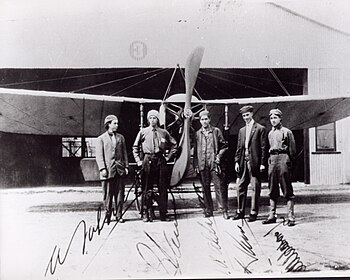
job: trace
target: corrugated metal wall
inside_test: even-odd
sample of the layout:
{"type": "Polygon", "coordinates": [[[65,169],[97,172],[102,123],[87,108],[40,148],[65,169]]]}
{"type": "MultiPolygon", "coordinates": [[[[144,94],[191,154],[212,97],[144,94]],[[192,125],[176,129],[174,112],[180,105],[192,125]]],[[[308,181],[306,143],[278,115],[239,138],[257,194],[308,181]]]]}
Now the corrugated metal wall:
{"type": "MultiPolygon", "coordinates": [[[[349,118],[336,122],[336,153],[316,153],[316,143],[315,128],[309,129],[310,157],[310,183],[314,185],[341,184],[350,183],[350,167],[348,167],[350,160],[350,118],[349,118]]],[[[335,96],[349,92],[348,84],[344,82],[349,69],[321,69],[309,69],[308,74],[308,95],[335,96]]]]}

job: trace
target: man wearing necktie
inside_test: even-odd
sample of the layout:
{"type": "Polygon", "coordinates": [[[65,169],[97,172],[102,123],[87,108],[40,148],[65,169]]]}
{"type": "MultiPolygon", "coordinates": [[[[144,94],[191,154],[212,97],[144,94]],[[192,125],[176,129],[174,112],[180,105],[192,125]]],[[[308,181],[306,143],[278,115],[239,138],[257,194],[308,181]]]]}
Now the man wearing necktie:
{"type": "Polygon", "coordinates": [[[133,155],[138,166],[142,167],[142,174],[141,178],[143,193],[142,192],[143,218],[143,222],[152,222],[155,217],[152,206],[154,193],[153,192],[153,184],[156,183],[158,187],[159,196],[158,203],[159,204],[160,220],[165,221],[166,217],[168,197],[168,184],[169,186],[166,164],[172,158],[176,152],[177,144],[174,138],[165,130],[158,127],[159,117],[158,111],[154,110],[150,110],[147,115],[149,126],[140,130],[135,140],[133,147],[133,155]]]}
{"type": "Polygon", "coordinates": [[[245,209],[249,182],[251,185],[252,190],[250,215],[248,221],[252,222],[257,219],[259,207],[259,201],[261,190],[261,177],[262,173],[265,169],[266,161],[267,147],[266,128],[253,120],[253,107],[249,105],[241,108],[240,113],[246,125],[239,130],[237,147],[235,157],[235,170],[239,179],[237,187],[237,192],[238,208],[236,214],[233,218],[234,220],[239,219],[243,219],[245,215],[245,209]]]}
{"type": "Polygon", "coordinates": [[[100,173],[100,178],[103,190],[103,197],[106,214],[106,220],[109,225],[112,213],[113,196],[116,204],[116,218],[119,223],[123,223],[122,212],[123,208],[125,184],[123,176],[128,174],[128,161],[125,141],[124,136],[116,132],[118,128],[118,118],[114,115],[108,115],[105,119],[104,124],[107,131],[97,138],[96,147],[96,160],[100,173]]]}

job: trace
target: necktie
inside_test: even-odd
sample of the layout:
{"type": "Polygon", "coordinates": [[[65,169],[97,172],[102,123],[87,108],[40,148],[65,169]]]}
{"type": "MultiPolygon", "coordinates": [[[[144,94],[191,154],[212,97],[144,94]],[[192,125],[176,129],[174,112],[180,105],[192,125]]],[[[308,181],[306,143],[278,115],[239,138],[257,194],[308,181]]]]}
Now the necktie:
{"type": "Polygon", "coordinates": [[[159,143],[157,135],[157,132],[155,128],[153,130],[153,150],[154,148],[153,152],[156,153],[160,152],[159,151],[159,143]]]}
{"type": "Polygon", "coordinates": [[[114,132],[112,135],[112,141],[114,148],[116,145],[116,138],[114,132]]]}
{"type": "Polygon", "coordinates": [[[246,135],[245,144],[245,148],[248,148],[248,146],[250,135],[251,129],[251,125],[250,123],[246,125],[246,135]]]}

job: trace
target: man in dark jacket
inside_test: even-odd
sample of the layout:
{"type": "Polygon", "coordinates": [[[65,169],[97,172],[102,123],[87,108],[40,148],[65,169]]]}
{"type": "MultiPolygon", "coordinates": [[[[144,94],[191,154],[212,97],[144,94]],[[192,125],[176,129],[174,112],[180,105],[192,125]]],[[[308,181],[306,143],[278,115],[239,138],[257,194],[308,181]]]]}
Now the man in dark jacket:
{"type": "Polygon", "coordinates": [[[237,191],[238,207],[237,212],[233,219],[242,219],[245,215],[246,200],[249,182],[252,188],[251,207],[249,219],[248,221],[252,222],[256,220],[257,218],[259,207],[259,201],[261,189],[261,174],[265,169],[266,152],[267,146],[266,128],[253,120],[253,107],[249,105],[241,108],[240,112],[246,125],[240,129],[238,136],[238,142],[235,157],[235,171],[237,172],[239,180],[237,187],[237,191]]]}
{"type": "Polygon", "coordinates": [[[213,203],[210,188],[211,180],[213,183],[215,188],[216,198],[219,208],[222,211],[224,219],[228,219],[227,209],[228,191],[228,187],[222,174],[220,165],[222,156],[228,148],[227,149],[227,144],[219,128],[210,125],[210,115],[208,111],[205,110],[200,113],[200,120],[202,127],[195,133],[194,150],[194,166],[197,173],[199,173],[203,190],[203,194],[205,210],[205,217],[209,217],[213,215],[213,203]]]}
{"type": "Polygon", "coordinates": [[[111,219],[113,198],[114,197],[116,205],[116,218],[119,223],[123,223],[122,214],[125,185],[123,176],[128,174],[128,161],[125,141],[124,136],[116,132],[118,127],[118,118],[114,115],[108,115],[105,119],[105,127],[107,131],[97,138],[96,147],[96,160],[100,173],[100,177],[103,190],[103,196],[106,213],[106,220],[109,225],[111,219]]]}

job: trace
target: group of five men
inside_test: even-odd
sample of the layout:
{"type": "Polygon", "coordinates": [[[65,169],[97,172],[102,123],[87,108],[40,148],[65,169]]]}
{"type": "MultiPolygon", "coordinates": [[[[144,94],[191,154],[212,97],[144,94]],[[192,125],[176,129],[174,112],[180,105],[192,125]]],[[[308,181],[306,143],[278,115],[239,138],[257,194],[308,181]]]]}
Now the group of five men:
{"type": "MultiPolygon", "coordinates": [[[[280,188],[287,201],[288,213],[288,218],[287,222],[289,226],[295,226],[293,188],[291,182],[291,163],[294,158],[296,150],[293,134],[290,130],[282,126],[282,112],[278,109],[272,109],[269,114],[272,129],[267,136],[265,127],[257,123],[253,118],[253,107],[249,105],[241,108],[240,112],[246,125],[239,130],[237,147],[234,159],[236,172],[238,177],[237,192],[237,211],[233,218],[235,220],[244,218],[249,183],[252,189],[250,214],[248,221],[253,223],[258,217],[262,174],[267,167],[270,203],[270,212],[268,218],[262,224],[276,223],[276,206],[280,188]]],[[[167,163],[175,156],[177,149],[177,144],[175,140],[166,130],[159,127],[159,113],[155,110],[150,110],[147,115],[149,126],[140,130],[133,145],[133,155],[137,165],[141,168],[142,202],[143,222],[152,222],[155,218],[153,203],[156,198],[159,207],[160,221],[166,221],[168,190],[167,163]],[[154,194],[153,187],[154,183],[158,188],[158,194],[154,194]]],[[[228,187],[222,167],[222,157],[228,149],[227,143],[220,129],[210,124],[210,113],[206,110],[202,110],[199,115],[201,127],[195,134],[194,144],[193,163],[195,170],[199,175],[203,194],[205,218],[213,216],[214,209],[210,186],[214,185],[217,204],[225,219],[229,219],[228,212],[228,187]]],[[[106,132],[98,137],[96,145],[96,160],[100,173],[102,185],[107,224],[111,221],[113,196],[116,203],[116,217],[118,222],[124,222],[122,210],[124,198],[124,176],[128,174],[129,167],[124,136],[116,132],[118,127],[118,117],[109,114],[105,119],[106,132]]]]}

